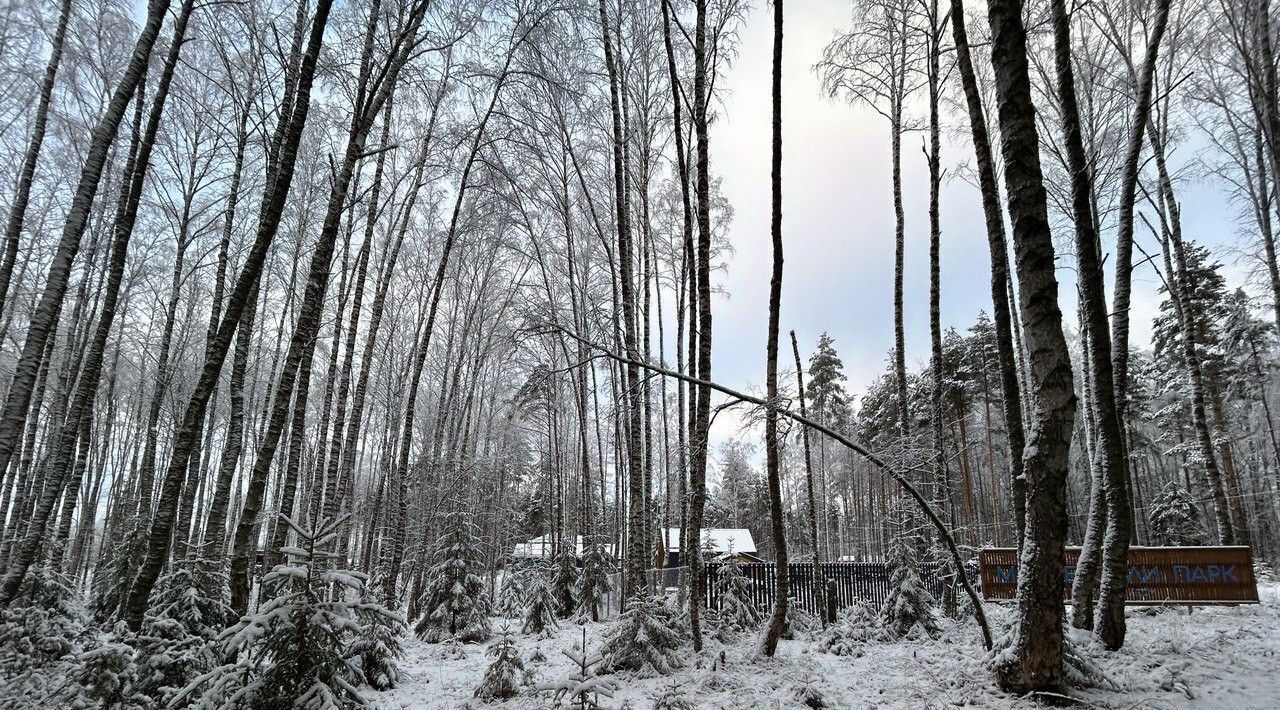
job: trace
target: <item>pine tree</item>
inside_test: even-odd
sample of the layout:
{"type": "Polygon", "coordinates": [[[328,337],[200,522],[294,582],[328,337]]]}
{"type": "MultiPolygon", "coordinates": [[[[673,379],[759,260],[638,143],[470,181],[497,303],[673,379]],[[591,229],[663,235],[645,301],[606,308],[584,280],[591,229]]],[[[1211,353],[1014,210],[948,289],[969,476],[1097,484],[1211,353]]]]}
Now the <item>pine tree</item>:
{"type": "Polygon", "coordinates": [[[1202,545],[1207,543],[1208,536],[1201,520],[1199,508],[1186,490],[1174,482],[1168,482],[1151,502],[1149,517],[1152,541],[1157,545],[1184,546],[1202,545]]]}
{"type": "Polygon", "coordinates": [[[560,618],[567,618],[572,615],[576,607],[575,600],[575,587],[579,575],[578,568],[578,559],[566,543],[557,554],[554,563],[554,570],[551,581],[553,594],[557,605],[557,613],[560,618]]]}
{"type": "Polygon", "coordinates": [[[604,669],[608,671],[624,670],[665,675],[681,667],[679,652],[682,642],[677,615],[661,598],[638,596],[630,600],[624,613],[607,637],[601,652],[604,659],[604,669]]]}
{"type": "Polygon", "coordinates": [[[489,616],[490,604],[480,572],[483,562],[474,524],[463,513],[455,512],[446,516],[444,534],[437,543],[433,564],[428,573],[427,581],[420,593],[422,614],[415,625],[415,631],[420,638],[430,643],[453,639],[464,642],[480,642],[488,639],[491,633],[489,616]]]}
{"type": "Polygon", "coordinates": [[[606,664],[603,652],[590,653],[587,649],[587,632],[585,624],[582,628],[582,641],[574,645],[572,650],[561,650],[562,654],[574,663],[574,673],[560,681],[539,686],[537,691],[553,693],[553,700],[557,706],[566,703],[576,710],[592,710],[600,708],[600,697],[611,697],[617,688],[616,682],[599,674],[606,664]]]}
{"type": "Polygon", "coordinates": [[[288,561],[277,566],[263,578],[264,602],[256,613],[244,617],[220,636],[220,656],[235,659],[196,679],[173,702],[195,701],[195,707],[243,707],[266,708],[311,707],[364,707],[367,701],[355,690],[361,679],[360,669],[349,657],[348,640],[361,632],[370,615],[375,614],[394,619],[395,615],[375,603],[347,601],[364,593],[367,580],[363,574],[335,568],[332,562],[338,555],[324,548],[334,543],[345,516],[311,530],[282,515],[282,520],[296,532],[300,546],[281,548],[288,561]]]}
{"type": "Polygon", "coordinates": [[[522,633],[535,635],[548,638],[557,627],[558,602],[553,592],[546,570],[541,570],[531,575],[526,586],[526,594],[522,633]]]}
{"type": "Polygon", "coordinates": [[[575,584],[573,594],[577,598],[579,618],[589,618],[592,622],[599,621],[600,607],[612,589],[609,577],[612,567],[612,562],[602,546],[596,545],[591,547],[583,558],[580,574],[575,584]]]}
{"type": "Polygon", "coordinates": [[[525,667],[509,629],[503,627],[500,632],[500,636],[488,647],[487,654],[493,660],[487,668],[480,684],[473,695],[482,700],[504,700],[517,696],[522,686],[528,684],[530,673],[525,667]]]}
{"type": "Polygon", "coordinates": [[[748,631],[759,625],[763,617],[762,612],[752,602],[750,596],[752,582],[743,573],[740,564],[732,552],[719,568],[716,586],[718,602],[716,633],[722,640],[739,632],[748,631]]]}

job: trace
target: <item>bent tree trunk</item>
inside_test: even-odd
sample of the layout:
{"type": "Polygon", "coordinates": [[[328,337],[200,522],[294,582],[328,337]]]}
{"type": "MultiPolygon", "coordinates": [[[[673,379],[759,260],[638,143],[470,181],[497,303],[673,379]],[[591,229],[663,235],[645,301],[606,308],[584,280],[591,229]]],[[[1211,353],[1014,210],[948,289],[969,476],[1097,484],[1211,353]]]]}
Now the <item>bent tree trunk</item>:
{"type": "Polygon", "coordinates": [[[1064,648],[1061,580],[1067,524],[1065,501],[1068,463],[1076,403],[1070,359],[1062,328],[1054,266],[1055,255],[1050,232],[1027,58],[1027,36],[1023,21],[1021,0],[988,0],[988,19],[992,35],[991,53],[999,105],[1009,212],[1011,217],[1024,337],[1026,341],[1035,408],[1030,436],[1023,454],[1027,485],[1027,514],[1017,587],[1016,626],[1009,646],[998,653],[995,664],[996,681],[1007,690],[1020,693],[1058,689],[1062,685],[1064,648]]]}

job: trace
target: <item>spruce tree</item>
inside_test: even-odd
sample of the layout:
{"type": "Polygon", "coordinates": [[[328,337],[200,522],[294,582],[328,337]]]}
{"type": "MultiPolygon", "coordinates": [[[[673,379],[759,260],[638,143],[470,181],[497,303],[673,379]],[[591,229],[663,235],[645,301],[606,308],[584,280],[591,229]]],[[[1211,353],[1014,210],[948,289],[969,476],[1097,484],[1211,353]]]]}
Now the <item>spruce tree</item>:
{"type": "MultiPolygon", "coordinates": [[[[407,629],[407,625],[401,614],[386,612],[399,607],[398,599],[386,598],[383,603],[362,603],[355,607],[363,628],[352,641],[347,652],[348,657],[355,661],[365,684],[376,690],[387,690],[395,687],[400,678],[397,662],[403,658],[404,652],[401,640],[407,629]]],[[[388,586],[377,579],[381,572],[375,575],[375,581],[363,590],[366,595],[376,594],[381,589],[384,595],[388,586]]]]}
{"type": "Polygon", "coordinates": [[[547,570],[543,569],[536,572],[529,577],[525,590],[526,594],[522,633],[548,638],[557,627],[558,602],[554,595],[547,570]]]}
{"type": "Polygon", "coordinates": [[[604,659],[603,668],[607,671],[625,670],[666,675],[679,668],[681,664],[679,654],[682,641],[678,616],[660,597],[637,596],[630,600],[621,618],[609,633],[601,652],[604,659]]]}
{"type": "Polygon", "coordinates": [[[500,632],[500,636],[488,647],[487,655],[493,659],[487,668],[479,686],[474,693],[475,697],[482,700],[504,700],[517,696],[522,686],[528,684],[530,673],[525,667],[509,629],[503,627],[500,632]]]}
{"type": "Polygon", "coordinates": [[[87,614],[71,580],[64,574],[48,567],[41,565],[31,567],[14,600],[0,611],[0,707],[56,707],[66,704],[65,697],[58,692],[59,687],[65,685],[65,678],[73,672],[76,658],[94,642],[87,614]]]}
{"type": "Polygon", "coordinates": [[[583,625],[581,643],[576,643],[572,649],[560,651],[573,663],[573,672],[567,677],[559,681],[540,685],[538,691],[552,693],[555,706],[566,705],[577,710],[594,710],[601,707],[600,703],[601,697],[610,698],[617,689],[617,684],[613,680],[599,675],[602,670],[606,670],[607,662],[604,653],[588,651],[586,626],[583,625]]]}
{"type": "Polygon", "coordinates": [[[372,614],[394,619],[395,615],[378,604],[360,600],[367,583],[366,575],[334,567],[335,553],[326,549],[334,542],[346,516],[317,526],[313,531],[281,515],[297,535],[298,545],[280,549],[287,560],[263,576],[263,602],[256,613],[245,616],[220,636],[219,656],[231,660],[195,680],[172,702],[176,705],[193,702],[196,707],[222,708],[227,707],[280,708],[303,707],[363,707],[368,703],[356,689],[362,679],[360,669],[349,655],[349,640],[362,633],[372,614]]]}
{"type": "Polygon", "coordinates": [[[905,638],[918,628],[931,637],[939,630],[933,613],[936,602],[924,585],[918,574],[920,551],[925,543],[918,522],[905,501],[899,501],[896,517],[900,534],[893,540],[890,550],[890,590],[881,611],[885,631],[893,638],[905,638]]]}
{"type": "Polygon", "coordinates": [[[740,632],[752,630],[759,625],[763,617],[761,610],[751,601],[751,581],[743,574],[740,563],[731,553],[719,568],[716,587],[718,601],[717,620],[717,636],[723,639],[740,632]]]}
{"type": "Polygon", "coordinates": [[[578,569],[578,560],[576,556],[567,544],[563,544],[554,561],[554,569],[551,581],[553,594],[556,600],[558,617],[567,618],[575,611],[575,588],[579,574],[578,569]]]}
{"type": "Polygon", "coordinates": [[[1190,546],[1207,544],[1208,536],[1200,516],[1200,511],[1190,494],[1175,482],[1168,482],[1151,502],[1149,516],[1152,540],[1156,545],[1179,546],[1190,546]]]}
{"type": "Polygon", "coordinates": [[[577,600],[580,618],[589,618],[592,622],[599,621],[600,607],[612,589],[609,577],[612,567],[611,560],[601,545],[595,545],[590,548],[584,556],[580,574],[574,588],[574,594],[577,600]]]}
{"type": "Polygon", "coordinates": [[[491,610],[483,579],[480,575],[483,561],[474,524],[468,517],[458,511],[446,515],[443,534],[437,543],[432,565],[420,594],[422,614],[415,624],[415,633],[430,644],[452,639],[463,642],[480,642],[488,639],[491,633],[489,615],[491,610]]]}

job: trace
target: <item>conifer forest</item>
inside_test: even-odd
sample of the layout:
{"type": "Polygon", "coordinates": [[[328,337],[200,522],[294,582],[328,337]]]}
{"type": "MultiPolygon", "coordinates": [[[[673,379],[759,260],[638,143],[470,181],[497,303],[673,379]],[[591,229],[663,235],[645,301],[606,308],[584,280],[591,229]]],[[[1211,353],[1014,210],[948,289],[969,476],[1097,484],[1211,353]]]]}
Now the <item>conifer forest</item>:
{"type": "Polygon", "coordinates": [[[0,708],[655,708],[1280,708],[1280,186],[1280,10],[1264,0],[729,0],[18,0],[0,4],[0,708]]]}

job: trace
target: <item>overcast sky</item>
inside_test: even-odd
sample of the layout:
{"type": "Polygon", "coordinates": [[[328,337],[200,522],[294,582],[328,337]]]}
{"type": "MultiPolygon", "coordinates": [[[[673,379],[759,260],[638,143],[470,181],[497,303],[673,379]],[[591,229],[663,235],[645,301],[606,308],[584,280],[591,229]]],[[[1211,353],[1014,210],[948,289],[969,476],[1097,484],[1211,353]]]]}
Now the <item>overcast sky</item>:
{"type": "MultiPolygon", "coordinates": [[[[787,330],[796,329],[805,361],[821,331],[830,332],[845,363],[851,391],[856,394],[884,369],[893,343],[893,220],[887,121],[869,109],[825,99],[812,68],[835,29],[849,24],[849,0],[808,0],[786,4],[783,83],[784,179],[783,229],[785,264],[781,319],[783,368],[793,369],[787,330]]],[[[714,301],[714,379],[758,392],[763,386],[770,264],[770,98],[772,9],[762,2],[752,8],[741,31],[740,54],[723,81],[727,91],[711,135],[712,171],[723,178],[723,190],[736,211],[729,233],[734,252],[715,281],[728,292],[714,301]]],[[[943,327],[969,328],[979,310],[990,311],[988,250],[978,190],[961,179],[946,179],[941,195],[942,283],[941,307],[943,327]]],[[[928,360],[928,178],[921,133],[904,138],[903,161],[906,221],[906,331],[908,368],[922,368],[928,360]]],[[[1185,233],[1224,252],[1236,242],[1232,212],[1216,184],[1182,184],[1185,233]]],[[[1145,268],[1135,275],[1133,342],[1146,345],[1158,300],[1155,274],[1145,268]]],[[[945,115],[943,168],[953,177],[956,167],[972,155],[969,144],[959,138],[962,116],[945,115]]],[[[1060,261],[1061,292],[1074,301],[1070,261],[1060,261]]],[[[734,417],[726,417],[716,425],[716,441],[735,434],[734,417]]],[[[1240,281],[1235,267],[1227,274],[1232,287],[1240,281]]],[[[1069,327],[1076,327],[1073,309],[1066,314],[1069,327]]]]}

